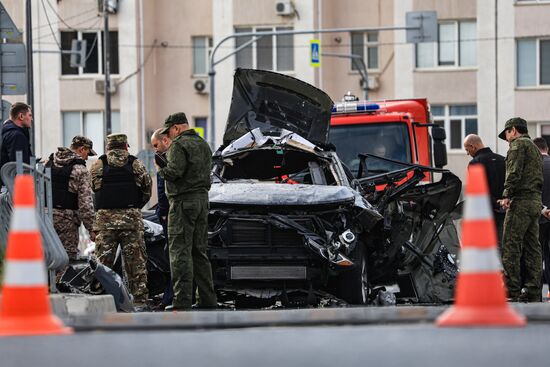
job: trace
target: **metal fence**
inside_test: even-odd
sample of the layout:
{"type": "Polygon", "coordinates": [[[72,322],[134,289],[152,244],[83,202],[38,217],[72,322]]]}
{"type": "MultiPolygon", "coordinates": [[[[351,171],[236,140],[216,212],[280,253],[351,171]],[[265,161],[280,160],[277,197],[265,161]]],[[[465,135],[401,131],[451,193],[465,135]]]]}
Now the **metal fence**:
{"type": "Polygon", "coordinates": [[[142,150],[137,153],[137,157],[144,165],[149,173],[154,176],[156,174],[155,159],[155,154],[153,151],[149,150],[142,150]]]}
{"type": "MultiPolygon", "coordinates": [[[[5,164],[0,171],[1,180],[8,190],[0,194],[0,252],[4,251],[7,244],[7,240],[11,214],[13,209],[12,196],[14,187],[15,175],[24,173],[31,175],[34,179],[36,191],[37,213],[44,251],[46,264],[50,272],[50,281],[54,276],[55,270],[60,270],[67,266],[69,260],[66,252],[53,226],[52,211],[47,209],[52,207],[52,197],[51,174],[49,167],[45,169],[43,164],[35,162],[33,157],[29,165],[22,162],[22,156],[21,152],[17,152],[17,157],[16,162],[10,162],[5,164]]],[[[54,288],[55,282],[50,282],[54,288]]]]}

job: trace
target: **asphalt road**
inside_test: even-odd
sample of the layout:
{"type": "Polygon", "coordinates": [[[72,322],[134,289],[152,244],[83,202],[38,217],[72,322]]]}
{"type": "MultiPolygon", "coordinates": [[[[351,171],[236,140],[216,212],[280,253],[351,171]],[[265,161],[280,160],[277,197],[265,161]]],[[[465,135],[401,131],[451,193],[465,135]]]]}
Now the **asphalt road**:
{"type": "Polygon", "coordinates": [[[549,362],[550,323],[530,323],[526,328],[512,329],[441,329],[427,323],[419,324],[347,326],[335,327],[282,327],[188,331],[85,332],[69,336],[10,338],[0,338],[0,367],[23,366],[57,367],[66,366],[98,367],[109,366],[167,366],[171,365],[224,367],[269,366],[371,366],[398,367],[433,366],[447,367],[458,366],[547,366],[549,362]]]}

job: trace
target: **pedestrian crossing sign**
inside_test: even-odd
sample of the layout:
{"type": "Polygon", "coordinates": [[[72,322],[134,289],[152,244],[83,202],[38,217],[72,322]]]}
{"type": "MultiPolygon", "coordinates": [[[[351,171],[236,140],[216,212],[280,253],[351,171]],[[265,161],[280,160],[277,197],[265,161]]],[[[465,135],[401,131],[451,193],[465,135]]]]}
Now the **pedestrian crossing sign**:
{"type": "Polygon", "coordinates": [[[205,137],[205,131],[204,131],[205,129],[201,127],[194,127],[195,132],[202,138],[204,139],[205,137]]]}
{"type": "Polygon", "coordinates": [[[310,42],[310,62],[311,66],[315,67],[319,67],[320,65],[320,40],[312,39],[310,42]]]}

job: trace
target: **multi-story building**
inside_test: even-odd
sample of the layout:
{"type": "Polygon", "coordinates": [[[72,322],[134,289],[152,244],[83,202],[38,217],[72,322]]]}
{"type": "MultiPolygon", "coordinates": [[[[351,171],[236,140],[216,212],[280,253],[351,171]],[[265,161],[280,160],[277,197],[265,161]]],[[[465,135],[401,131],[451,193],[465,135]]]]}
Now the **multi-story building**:
{"type": "MultiPolygon", "coordinates": [[[[363,56],[369,75],[369,99],[428,97],[435,122],[446,128],[450,168],[462,176],[468,161],[462,146],[464,135],[477,132],[488,145],[504,155],[508,146],[496,137],[508,118],[521,115],[529,121],[531,135],[550,137],[550,114],[545,103],[550,97],[550,24],[546,20],[550,14],[550,0],[296,0],[292,1],[260,0],[118,0],[118,12],[110,16],[112,70],[115,87],[113,98],[113,130],[128,133],[132,151],[147,149],[148,136],[171,112],[184,110],[194,126],[200,127],[208,139],[215,135],[216,145],[220,144],[231,96],[233,72],[236,66],[269,69],[289,74],[322,88],[336,101],[347,91],[363,96],[357,66],[348,58],[334,56],[356,54],[363,56]],[[234,33],[270,31],[369,27],[372,31],[312,34],[264,36],[215,65],[216,126],[214,133],[209,126],[208,60],[211,50],[223,38],[234,33]],[[405,25],[406,12],[418,10],[437,10],[439,39],[437,43],[408,44],[403,30],[377,32],[376,28],[405,25]],[[315,68],[310,65],[309,45],[312,38],[321,39],[321,67],[315,68]]],[[[34,0],[33,5],[33,28],[36,134],[37,155],[45,155],[59,145],[66,145],[73,134],[85,133],[100,146],[105,134],[103,121],[104,101],[102,92],[103,66],[103,23],[98,11],[98,0],[34,0]],[[87,39],[88,59],[85,68],[71,68],[67,55],[40,52],[70,48],[71,39],[87,39]]],[[[239,37],[225,42],[216,50],[215,59],[221,60],[253,37],[239,37]]],[[[24,19],[23,2],[19,0],[3,0],[4,5],[23,30],[24,19]]]]}

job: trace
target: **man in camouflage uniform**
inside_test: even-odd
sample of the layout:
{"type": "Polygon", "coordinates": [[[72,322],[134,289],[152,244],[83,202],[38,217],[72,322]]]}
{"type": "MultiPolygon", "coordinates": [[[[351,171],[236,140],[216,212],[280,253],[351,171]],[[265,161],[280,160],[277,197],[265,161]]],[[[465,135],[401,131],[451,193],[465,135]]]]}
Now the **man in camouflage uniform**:
{"type": "Polygon", "coordinates": [[[527,124],[524,119],[516,117],[508,120],[505,124],[505,128],[498,137],[509,142],[509,149],[506,160],[506,177],[504,186],[503,199],[498,201],[507,211],[504,224],[502,259],[509,299],[536,302],[541,301],[541,286],[542,262],[541,247],[539,241],[539,219],[542,207],[541,196],[543,180],[541,155],[539,151],[528,135],[527,124]]]}
{"type": "Polygon", "coordinates": [[[76,260],[78,253],[79,229],[81,222],[90,233],[91,240],[96,239],[93,230],[94,210],[90,176],[85,162],[89,156],[97,155],[93,148],[93,144],[91,140],[83,136],[74,136],[70,148],[59,147],[57,152],[51,154],[45,167],[51,167],[52,173],[53,217],[54,227],[62,243],[66,250],[70,260],[76,260]]]}
{"type": "Polygon", "coordinates": [[[213,286],[211,265],[206,253],[208,233],[208,193],[211,184],[210,177],[212,153],[208,145],[194,130],[189,128],[188,122],[184,113],[180,112],[170,115],[166,120],[161,134],[167,134],[173,140],[167,153],[167,166],[159,169],[159,175],[166,180],[166,192],[170,205],[168,217],[168,231],[171,268],[174,292],[173,309],[187,310],[192,307],[193,279],[199,290],[199,308],[215,308],[217,304],[216,296],[213,286]]]}
{"type": "Polygon", "coordinates": [[[93,229],[97,232],[96,241],[96,248],[97,256],[104,265],[112,268],[118,245],[121,246],[124,262],[124,271],[128,281],[130,290],[134,297],[134,305],[139,308],[145,308],[148,295],[147,285],[146,254],[144,239],[144,228],[142,218],[141,209],[151,197],[152,181],[144,165],[135,157],[128,153],[127,135],[123,134],[112,134],[107,137],[107,154],[100,157],[91,168],[92,187],[96,195],[95,199],[97,211],[93,229]]]}

